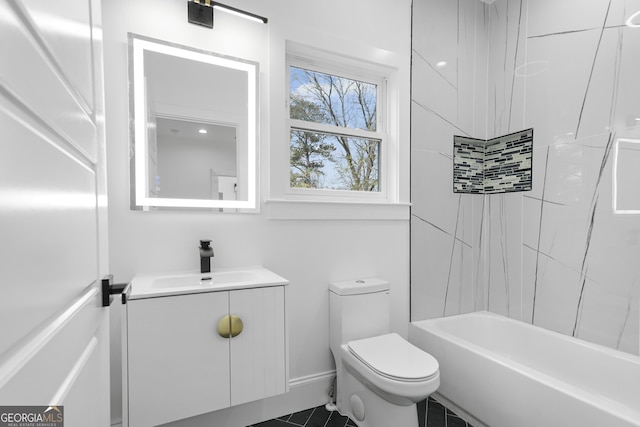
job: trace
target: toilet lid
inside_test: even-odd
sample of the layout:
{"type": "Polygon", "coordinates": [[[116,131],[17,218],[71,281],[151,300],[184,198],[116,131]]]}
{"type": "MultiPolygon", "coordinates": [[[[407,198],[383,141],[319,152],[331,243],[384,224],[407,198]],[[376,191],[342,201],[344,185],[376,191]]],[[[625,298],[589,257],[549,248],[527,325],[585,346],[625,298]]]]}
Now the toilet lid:
{"type": "Polygon", "coordinates": [[[371,369],[381,375],[393,379],[403,381],[422,381],[430,378],[437,374],[439,367],[437,359],[408,342],[395,333],[348,342],[348,347],[351,353],[371,369]]]}

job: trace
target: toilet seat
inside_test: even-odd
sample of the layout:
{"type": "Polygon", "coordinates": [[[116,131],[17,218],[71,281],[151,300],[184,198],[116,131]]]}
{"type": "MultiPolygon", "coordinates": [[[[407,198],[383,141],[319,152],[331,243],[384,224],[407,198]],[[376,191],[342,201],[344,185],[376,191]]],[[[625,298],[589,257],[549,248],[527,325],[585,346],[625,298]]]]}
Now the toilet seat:
{"type": "Polygon", "coordinates": [[[434,357],[411,344],[395,333],[392,333],[374,337],[352,341],[348,343],[349,352],[355,356],[359,361],[378,374],[384,377],[398,381],[413,382],[426,381],[438,375],[439,366],[437,361],[434,357]]]}

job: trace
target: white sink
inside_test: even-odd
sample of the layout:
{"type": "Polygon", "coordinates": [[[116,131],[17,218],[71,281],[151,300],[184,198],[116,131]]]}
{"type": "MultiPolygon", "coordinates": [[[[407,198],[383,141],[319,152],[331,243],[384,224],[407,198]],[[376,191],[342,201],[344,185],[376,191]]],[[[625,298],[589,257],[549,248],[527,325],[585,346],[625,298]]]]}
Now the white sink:
{"type": "Polygon", "coordinates": [[[235,269],[219,270],[208,273],[193,273],[135,276],[131,283],[131,293],[128,298],[133,299],[202,292],[210,292],[237,289],[269,286],[288,285],[289,281],[263,267],[248,267],[235,269]]]}
{"type": "Polygon", "coordinates": [[[252,271],[225,271],[223,272],[217,272],[198,274],[190,274],[155,278],[151,284],[151,288],[158,289],[177,288],[203,286],[209,286],[222,285],[259,280],[259,275],[252,271]]]}

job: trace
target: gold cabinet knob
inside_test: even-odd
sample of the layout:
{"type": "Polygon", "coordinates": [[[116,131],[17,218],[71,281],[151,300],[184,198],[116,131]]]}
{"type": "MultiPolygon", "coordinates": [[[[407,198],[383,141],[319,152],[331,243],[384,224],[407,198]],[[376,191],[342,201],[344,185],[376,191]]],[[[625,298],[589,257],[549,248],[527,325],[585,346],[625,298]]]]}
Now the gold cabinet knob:
{"type": "Polygon", "coordinates": [[[243,323],[240,317],[236,315],[226,315],[219,321],[218,326],[218,332],[221,337],[226,338],[230,338],[237,336],[242,332],[243,328],[243,323]]]}
{"type": "Polygon", "coordinates": [[[221,337],[225,338],[229,338],[231,333],[230,317],[227,315],[220,319],[220,320],[218,324],[218,333],[221,337]]]}
{"type": "Polygon", "coordinates": [[[243,330],[243,322],[241,318],[239,316],[235,315],[231,315],[230,317],[231,327],[231,337],[234,337],[239,335],[243,330]]]}

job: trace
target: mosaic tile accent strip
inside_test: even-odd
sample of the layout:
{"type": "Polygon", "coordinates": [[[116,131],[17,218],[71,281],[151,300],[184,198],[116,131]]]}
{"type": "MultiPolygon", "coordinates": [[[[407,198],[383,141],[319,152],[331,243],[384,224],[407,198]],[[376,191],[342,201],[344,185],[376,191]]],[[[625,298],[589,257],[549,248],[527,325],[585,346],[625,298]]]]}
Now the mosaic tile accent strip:
{"type": "Polygon", "coordinates": [[[486,194],[506,192],[528,191],[532,189],[532,156],[533,128],[492,139],[487,142],[484,163],[484,190],[486,194]]]}
{"type": "Polygon", "coordinates": [[[454,136],[454,168],[453,172],[454,192],[459,193],[483,194],[484,190],[484,165],[486,145],[487,140],[469,138],[461,136],[454,136]]]}
{"type": "Polygon", "coordinates": [[[461,136],[454,136],[454,156],[453,189],[454,193],[487,194],[526,191],[532,190],[532,168],[533,128],[488,140],[475,139],[461,136]]]}

